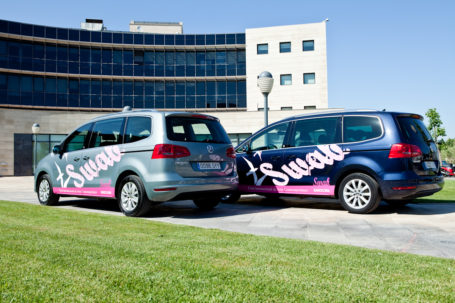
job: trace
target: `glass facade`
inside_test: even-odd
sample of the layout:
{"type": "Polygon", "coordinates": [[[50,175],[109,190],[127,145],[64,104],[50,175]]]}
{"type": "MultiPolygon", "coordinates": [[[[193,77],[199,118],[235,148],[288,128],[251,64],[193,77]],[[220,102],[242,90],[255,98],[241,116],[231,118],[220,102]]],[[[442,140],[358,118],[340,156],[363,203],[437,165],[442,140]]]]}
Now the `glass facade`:
{"type": "Polygon", "coordinates": [[[123,32],[93,31],[47,27],[0,20],[0,33],[18,35],[12,37],[0,36],[0,104],[67,107],[65,108],[121,108],[127,105],[137,108],[246,108],[246,83],[245,34],[179,35],[150,34],[123,32]]]}

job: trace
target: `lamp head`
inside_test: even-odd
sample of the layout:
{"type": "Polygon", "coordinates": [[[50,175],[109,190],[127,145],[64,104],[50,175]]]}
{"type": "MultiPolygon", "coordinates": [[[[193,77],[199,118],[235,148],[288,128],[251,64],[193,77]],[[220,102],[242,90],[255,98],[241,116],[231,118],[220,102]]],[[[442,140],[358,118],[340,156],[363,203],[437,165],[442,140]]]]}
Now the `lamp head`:
{"type": "Polygon", "coordinates": [[[34,123],[32,126],[32,133],[35,134],[39,133],[40,129],[40,125],[38,123],[34,123]]]}
{"type": "Polygon", "coordinates": [[[267,71],[263,71],[262,73],[258,75],[257,80],[257,84],[260,90],[263,94],[268,94],[271,92],[273,85],[274,80],[272,75],[271,73],[267,71]]]}

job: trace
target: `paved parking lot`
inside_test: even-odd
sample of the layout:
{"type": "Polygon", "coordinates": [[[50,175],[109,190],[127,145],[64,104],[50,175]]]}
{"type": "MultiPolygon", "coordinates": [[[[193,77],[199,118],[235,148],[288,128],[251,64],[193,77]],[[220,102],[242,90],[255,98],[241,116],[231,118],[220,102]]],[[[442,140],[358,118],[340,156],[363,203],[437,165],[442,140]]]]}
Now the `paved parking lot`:
{"type": "MultiPolygon", "coordinates": [[[[347,214],[334,200],[304,199],[266,200],[259,196],[245,196],[236,204],[221,204],[213,211],[203,212],[197,209],[190,200],[161,204],[155,207],[146,219],[151,220],[245,233],[333,243],[380,249],[455,259],[455,203],[421,204],[412,204],[398,209],[390,207],[384,203],[372,214],[366,215],[347,214]]],[[[33,177],[2,177],[0,181],[0,200],[18,201],[38,204],[33,188],[33,177]]],[[[62,198],[59,207],[122,216],[115,201],[111,200],[100,201],[74,198],[62,198]]],[[[447,182],[455,182],[455,180],[447,180],[447,182]]]]}

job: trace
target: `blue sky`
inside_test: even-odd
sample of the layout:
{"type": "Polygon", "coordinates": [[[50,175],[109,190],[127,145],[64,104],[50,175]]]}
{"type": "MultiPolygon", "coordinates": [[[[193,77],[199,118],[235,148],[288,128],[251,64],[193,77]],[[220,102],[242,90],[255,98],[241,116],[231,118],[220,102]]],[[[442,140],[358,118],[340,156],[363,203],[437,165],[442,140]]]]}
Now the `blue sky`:
{"type": "Polygon", "coordinates": [[[130,20],[184,22],[184,33],[224,33],[243,32],[247,28],[318,22],[330,18],[327,28],[329,107],[344,108],[365,108],[415,112],[424,115],[429,108],[436,108],[440,114],[449,137],[455,137],[455,0],[411,1],[390,0],[373,1],[309,0],[291,1],[250,1],[246,0],[214,1],[140,1],[106,1],[102,0],[56,1],[43,0],[37,1],[3,1],[0,13],[0,18],[43,25],[78,28],[85,18],[101,18],[110,30],[127,30],[130,20]]]}

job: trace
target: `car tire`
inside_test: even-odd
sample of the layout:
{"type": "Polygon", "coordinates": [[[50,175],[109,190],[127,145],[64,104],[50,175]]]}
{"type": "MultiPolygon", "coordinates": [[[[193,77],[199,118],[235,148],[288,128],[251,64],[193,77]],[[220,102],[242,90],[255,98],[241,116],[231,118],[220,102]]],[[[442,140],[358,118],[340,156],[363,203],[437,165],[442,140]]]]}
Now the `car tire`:
{"type": "Polygon", "coordinates": [[[363,214],[369,213],[375,210],[379,206],[381,199],[377,182],[371,177],[363,173],[353,173],[344,178],[339,186],[338,193],[343,208],[352,213],[363,214]]]}
{"type": "Polygon", "coordinates": [[[127,216],[134,217],[142,216],[150,210],[151,206],[151,202],[148,200],[143,183],[139,177],[135,175],[131,175],[126,177],[121,181],[117,194],[117,198],[120,210],[127,216]]]}
{"type": "Polygon", "coordinates": [[[38,199],[41,205],[52,206],[57,204],[59,200],[60,196],[56,194],[53,193],[53,189],[52,185],[51,180],[48,174],[43,174],[39,179],[37,185],[37,193],[38,199]]]}
{"type": "Polygon", "coordinates": [[[221,199],[220,197],[213,197],[211,198],[198,198],[193,200],[194,204],[200,209],[205,211],[214,209],[219,203],[220,203],[221,199]]]}
{"type": "Polygon", "coordinates": [[[233,192],[235,193],[232,193],[222,197],[221,200],[222,203],[235,203],[239,200],[241,196],[238,192],[233,192]]]}

